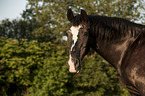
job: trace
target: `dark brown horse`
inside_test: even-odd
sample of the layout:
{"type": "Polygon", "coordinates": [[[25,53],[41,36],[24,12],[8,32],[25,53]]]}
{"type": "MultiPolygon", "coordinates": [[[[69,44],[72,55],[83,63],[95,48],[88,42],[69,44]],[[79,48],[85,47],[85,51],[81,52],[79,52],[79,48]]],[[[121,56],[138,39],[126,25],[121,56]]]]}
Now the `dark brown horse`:
{"type": "Polygon", "coordinates": [[[97,52],[113,66],[114,66],[120,75],[120,80],[126,89],[127,88],[131,95],[132,96],[145,96],[145,26],[138,24],[136,24],[127,20],[119,18],[94,15],[87,15],[85,11],[81,9],[81,14],[76,16],[72,15],[74,14],[70,8],[67,13],[68,20],[70,21],[72,26],[71,27],[69,31],[68,29],[68,44],[70,49],[69,54],[69,58],[68,63],[69,67],[69,71],[75,73],[79,73],[81,66],[81,62],[84,56],[88,53],[90,48],[92,48],[97,52]]]}

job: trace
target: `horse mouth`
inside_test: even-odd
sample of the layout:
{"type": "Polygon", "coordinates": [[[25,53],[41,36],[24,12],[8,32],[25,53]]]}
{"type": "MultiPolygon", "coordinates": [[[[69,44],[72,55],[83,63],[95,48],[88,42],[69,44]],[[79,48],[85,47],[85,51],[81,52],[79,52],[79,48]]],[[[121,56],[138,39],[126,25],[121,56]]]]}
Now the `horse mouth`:
{"type": "Polygon", "coordinates": [[[73,69],[69,69],[69,72],[72,73],[79,73],[81,71],[73,69]]]}

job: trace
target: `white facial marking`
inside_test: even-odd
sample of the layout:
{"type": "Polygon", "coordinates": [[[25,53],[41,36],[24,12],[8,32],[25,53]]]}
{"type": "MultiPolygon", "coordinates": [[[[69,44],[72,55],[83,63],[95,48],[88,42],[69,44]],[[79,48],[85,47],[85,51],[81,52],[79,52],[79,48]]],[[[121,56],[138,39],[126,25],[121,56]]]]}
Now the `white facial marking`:
{"type": "Polygon", "coordinates": [[[76,42],[77,42],[78,36],[77,38],[79,31],[79,29],[82,27],[80,25],[76,27],[74,26],[73,25],[70,29],[73,36],[72,39],[74,42],[71,48],[71,52],[73,48],[74,47],[76,42]]]}
{"type": "MultiPolygon", "coordinates": [[[[79,26],[72,26],[70,29],[70,30],[72,34],[72,40],[74,41],[71,47],[71,52],[73,49],[73,48],[75,45],[78,39],[79,28],[80,29],[81,28],[80,24],[79,26]]],[[[68,60],[69,67],[69,71],[75,73],[76,72],[74,62],[72,61],[72,57],[70,53],[69,58],[69,62],[68,60]]]]}
{"type": "Polygon", "coordinates": [[[68,63],[69,65],[69,71],[73,73],[74,72],[75,73],[76,72],[75,68],[74,63],[72,60],[72,58],[70,54],[68,63]]]}

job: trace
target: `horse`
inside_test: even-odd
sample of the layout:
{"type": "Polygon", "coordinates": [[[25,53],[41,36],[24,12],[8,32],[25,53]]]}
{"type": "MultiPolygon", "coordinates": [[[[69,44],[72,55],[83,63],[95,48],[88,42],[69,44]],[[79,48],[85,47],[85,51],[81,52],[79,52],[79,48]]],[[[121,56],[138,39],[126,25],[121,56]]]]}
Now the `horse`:
{"type": "Polygon", "coordinates": [[[119,75],[119,79],[122,85],[129,91],[130,95],[131,96],[145,96],[145,26],[140,24],[137,24],[125,19],[115,17],[111,17],[95,15],[87,15],[86,11],[81,9],[81,13],[75,16],[73,14],[72,10],[68,9],[67,13],[67,17],[70,22],[71,26],[67,32],[68,36],[68,41],[67,39],[69,50],[69,56],[68,60],[69,70],[72,73],[79,73],[81,68],[81,63],[85,55],[89,52],[90,48],[92,48],[113,66],[117,71],[119,75]]]}

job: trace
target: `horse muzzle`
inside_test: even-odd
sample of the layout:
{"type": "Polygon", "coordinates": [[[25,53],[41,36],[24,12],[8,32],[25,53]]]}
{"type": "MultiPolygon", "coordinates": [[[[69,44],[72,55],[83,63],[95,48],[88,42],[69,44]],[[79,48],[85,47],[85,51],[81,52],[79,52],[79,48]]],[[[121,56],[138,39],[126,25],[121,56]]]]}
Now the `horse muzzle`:
{"type": "Polygon", "coordinates": [[[69,69],[69,72],[72,73],[79,73],[80,71],[78,69],[78,71],[74,69],[69,69]]]}
{"type": "Polygon", "coordinates": [[[80,64],[79,60],[76,60],[75,63],[71,61],[68,61],[69,68],[69,72],[74,73],[79,73],[80,71],[79,72],[80,68],[80,64]],[[76,67],[75,65],[76,63],[76,67]]]}

